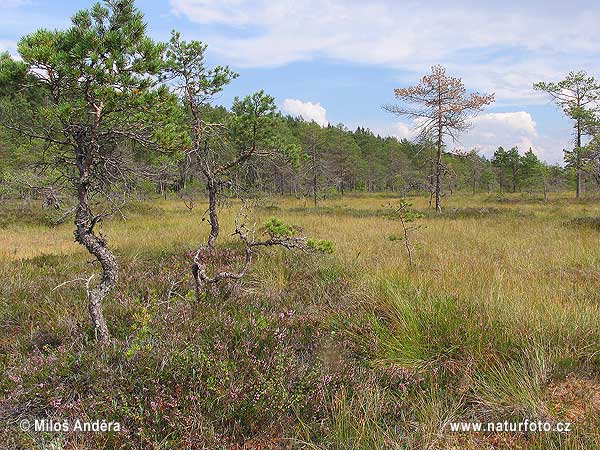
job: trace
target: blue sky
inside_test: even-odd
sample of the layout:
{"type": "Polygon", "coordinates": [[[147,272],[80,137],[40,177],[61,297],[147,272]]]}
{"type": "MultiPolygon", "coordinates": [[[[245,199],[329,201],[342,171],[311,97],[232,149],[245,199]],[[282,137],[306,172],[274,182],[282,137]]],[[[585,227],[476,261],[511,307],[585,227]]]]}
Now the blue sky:
{"type": "MultiPolygon", "coordinates": [[[[523,152],[530,147],[547,162],[562,162],[562,149],[572,147],[571,124],[544,94],[533,91],[531,83],[543,80],[559,80],[571,70],[585,70],[591,75],[600,77],[600,34],[596,31],[600,18],[600,5],[593,1],[468,1],[311,0],[138,0],[137,5],[145,14],[150,33],[155,39],[167,40],[171,29],[179,29],[185,39],[197,39],[209,44],[208,59],[212,64],[228,64],[241,74],[217,101],[226,105],[236,96],[262,89],[275,96],[282,111],[322,123],[343,123],[350,127],[365,126],[380,134],[412,138],[413,124],[382,111],[381,106],[394,101],[392,89],[413,84],[435,64],[444,64],[449,74],[462,77],[467,89],[496,93],[496,103],[474,120],[472,129],[461,136],[459,142],[446,142],[449,147],[477,148],[487,155],[500,145],[507,147],[518,145],[523,152]]],[[[41,27],[60,28],[68,26],[70,17],[76,10],[90,6],[89,1],[3,0],[0,12],[0,49],[15,53],[16,43],[21,36],[41,27]]]]}

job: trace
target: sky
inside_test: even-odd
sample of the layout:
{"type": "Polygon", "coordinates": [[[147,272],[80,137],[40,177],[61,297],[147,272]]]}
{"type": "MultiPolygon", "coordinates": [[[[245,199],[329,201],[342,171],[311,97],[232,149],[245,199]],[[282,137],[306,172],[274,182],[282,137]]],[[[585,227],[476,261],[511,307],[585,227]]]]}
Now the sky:
{"type": "MultiPolygon", "coordinates": [[[[172,29],[177,29],[185,40],[199,39],[208,45],[208,64],[230,66],[240,75],[215,101],[228,107],[235,96],[243,96],[261,89],[274,96],[281,111],[326,125],[344,123],[348,128],[367,127],[377,134],[411,139],[415,136],[414,123],[384,111],[381,106],[394,103],[393,88],[412,86],[436,64],[443,64],[449,75],[461,77],[468,90],[495,94],[496,102],[473,120],[471,129],[460,136],[457,142],[446,141],[448,150],[476,148],[489,157],[499,145],[508,148],[517,145],[522,153],[530,148],[543,160],[550,163],[562,163],[563,149],[573,147],[572,125],[546,95],[532,89],[534,81],[559,81],[573,70],[582,70],[600,79],[600,2],[585,0],[557,1],[553,0],[419,1],[386,0],[139,0],[135,3],[145,15],[150,36],[158,40],[167,40],[172,29]]],[[[89,7],[92,1],[2,0],[0,8],[0,51],[6,50],[15,56],[19,38],[40,28],[66,28],[75,10],[89,7]]]]}

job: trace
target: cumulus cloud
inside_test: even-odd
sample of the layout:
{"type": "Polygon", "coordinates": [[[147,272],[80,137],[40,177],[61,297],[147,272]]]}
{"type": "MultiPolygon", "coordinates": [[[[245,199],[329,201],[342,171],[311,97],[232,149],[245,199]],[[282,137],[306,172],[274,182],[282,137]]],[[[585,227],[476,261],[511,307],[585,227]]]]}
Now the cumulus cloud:
{"type": "Polygon", "coordinates": [[[236,37],[215,34],[204,39],[211,42],[211,47],[239,66],[268,67],[322,56],[340,60],[365,64],[376,64],[421,73],[435,63],[443,63],[454,73],[468,78],[468,85],[480,90],[495,91],[500,102],[509,102],[514,99],[541,102],[543,97],[531,90],[532,82],[556,78],[563,74],[565,67],[600,67],[597,56],[600,49],[600,39],[595,26],[600,20],[600,8],[585,0],[573,0],[583,5],[575,9],[568,4],[553,4],[551,8],[543,8],[541,1],[521,2],[476,2],[469,0],[450,2],[435,0],[427,3],[378,0],[367,2],[356,0],[333,0],[326,2],[314,0],[170,0],[172,12],[198,23],[221,25],[245,30],[236,37]]]}
{"type": "Polygon", "coordinates": [[[392,126],[392,128],[388,134],[397,138],[400,140],[405,139],[409,140],[414,139],[417,135],[416,128],[414,124],[412,126],[402,122],[398,122],[392,126]]]}
{"type": "Polygon", "coordinates": [[[491,156],[496,148],[501,145],[506,148],[510,148],[517,145],[522,152],[531,148],[541,156],[542,150],[539,144],[539,135],[536,123],[528,112],[522,111],[517,112],[495,113],[488,113],[480,115],[472,120],[472,128],[462,135],[459,143],[449,144],[454,145],[459,148],[468,149],[476,148],[486,155],[491,156]]]}
{"type": "Polygon", "coordinates": [[[529,112],[522,111],[517,112],[495,113],[486,113],[475,117],[472,121],[473,127],[476,132],[479,130],[487,130],[491,132],[490,137],[496,137],[495,134],[499,131],[510,132],[516,134],[534,137],[538,137],[537,126],[529,112]]]}
{"type": "MultiPolygon", "coordinates": [[[[491,157],[496,149],[500,146],[507,148],[517,146],[522,154],[530,148],[542,159],[550,163],[558,163],[562,161],[562,152],[558,149],[557,144],[562,148],[567,148],[569,144],[568,140],[561,142],[551,141],[538,132],[537,125],[530,113],[523,111],[516,112],[488,113],[475,117],[472,121],[472,127],[460,136],[458,141],[454,142],[450,139],[445,139],[445,144],[449,150],[467,150],[476,149],[485,156],[491,157]]],[[[399,139],[405,138],[410,140],[417,137],[418,122],[413,121],[412,123],[398,122],[384,130],[380,130],[380,134],[393,136],[399,139]]]]}
{"type": "Polygon", "coordinates": [[[7,51],[14,57],[18,57],[17,48],[17,42],[9,40],[4,40],[0,39],[0,52],[4,52],[7,51]]]}
{"type": "Polygon", "coordinates": [[[304,102],[297,99],[290,99],[288,98],[283,101],[280,108],[282,111],[296,117],[301,117],[307,122],[313,121],[321,126],[325,126],[329,123],[326,117],[326,109],[319,104],[321,103],[304,102]]]}
{"type": "Polygon", "coordinates": [[[476,149],[486,156],[491,157],[496,149],[501,146],[507,149],[516,146],[522,154],[530,148],[543,160],[549,163],[561,163],[563,158],[562,149],[569,146],[568,139],[559,142],[555,139],[551,139],[539,133],[537,126],[530,113],[523,111],[495,113],[482,114],[472,120],[472,127],[460,137],[457,143],[447,143],[449,148],[476,149]]]}

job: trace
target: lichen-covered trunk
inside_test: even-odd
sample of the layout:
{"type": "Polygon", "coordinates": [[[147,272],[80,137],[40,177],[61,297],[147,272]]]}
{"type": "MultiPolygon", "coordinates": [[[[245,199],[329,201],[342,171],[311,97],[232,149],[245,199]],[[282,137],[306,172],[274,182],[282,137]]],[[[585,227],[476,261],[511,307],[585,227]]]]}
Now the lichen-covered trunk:
{"type": "Polygon", "coordinates": [[[216,244],[217,239],[219,234],[219,225],[217,211],[217,190],[218,186],[217,183],[212,180],[208,180],[207,187],[209,198],[209,220],[211,228],[209,237],[208,241],[208,245],[210,249],[214,249],[216,244]]]}
{"type": "Polygon", "coordinates": [[[92,287],[87,286],[87,298],[90,317],[96,334],[96,338],[103,343],[109,343],[110,336],[104,315],[102,302],[115,286],[118,278],[118,267],[115,256],[108,248],[104,239],[94,234],[93,230],[94,220],[89,208],[88,185],[85,179],[80,181],[78,188],[79,203],[76,211],[75,220],[76,229],[74,233],[75,241],[82,245],[98,260],[102,269],[102,277],[100,282],[92,287]]]}

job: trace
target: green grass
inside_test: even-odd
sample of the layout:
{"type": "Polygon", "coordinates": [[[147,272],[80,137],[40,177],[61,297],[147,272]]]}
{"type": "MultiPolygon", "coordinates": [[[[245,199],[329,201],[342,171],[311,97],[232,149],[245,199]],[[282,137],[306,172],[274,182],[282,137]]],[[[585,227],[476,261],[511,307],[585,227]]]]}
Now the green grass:
{"type": "MultiPolygon", "coordinates": [[[[82,280],[98,269],[74,242],[70,223],[52,226],[38,206],[10,203],[0,207],[5,214],[0,231],[0,405],[0,440],[12,448],[40,448],[53,442],[59,448],[229,448],[235,445],[257,448],[366,449],[477,448],[595,448],[600,446],[600,308],[600,235],[594,223],[600,212],[596,199],[573,201],[563,194],[544,201],[521,196],[451,196],[441,216],[428,211],[426,198],[411,199],[415,209],[425,214],[410,239],[415,245],[415,266],[410,268],[402,241],[388,238],[402,234],[401,226],[386,215],[393,195],[340,197],[322,202],[317,209],[289,197],[270,199],[255,210],[257,224],[273,216],[315,238],[333,241],[334,253],[315,255],[271,249],[260,253],[247,277],[234,289],[195,302],[190,274],[191,252],[207,237],[208,228],[201,218],[203,203],[190,212],[179,200],[159,199],[128,205],[124,219],[117,215],[102,224],[102,232],[120,260],[120,285],[104,306],[113,341],[107,350],[96,347],[87,315],[82,280]],[[447,425],[453,421],[523,420],[573,421],[573,433],[510,434],[450,433],[447,425]],[[119,421],[126,429],[122,433],[74,434],[20,432],[17,425],[22,418],[86,418],[119,421]]],[[[223,245],[238,249],[229,233],[236,210],[235,203],[222,210],[223,245]]]]}

